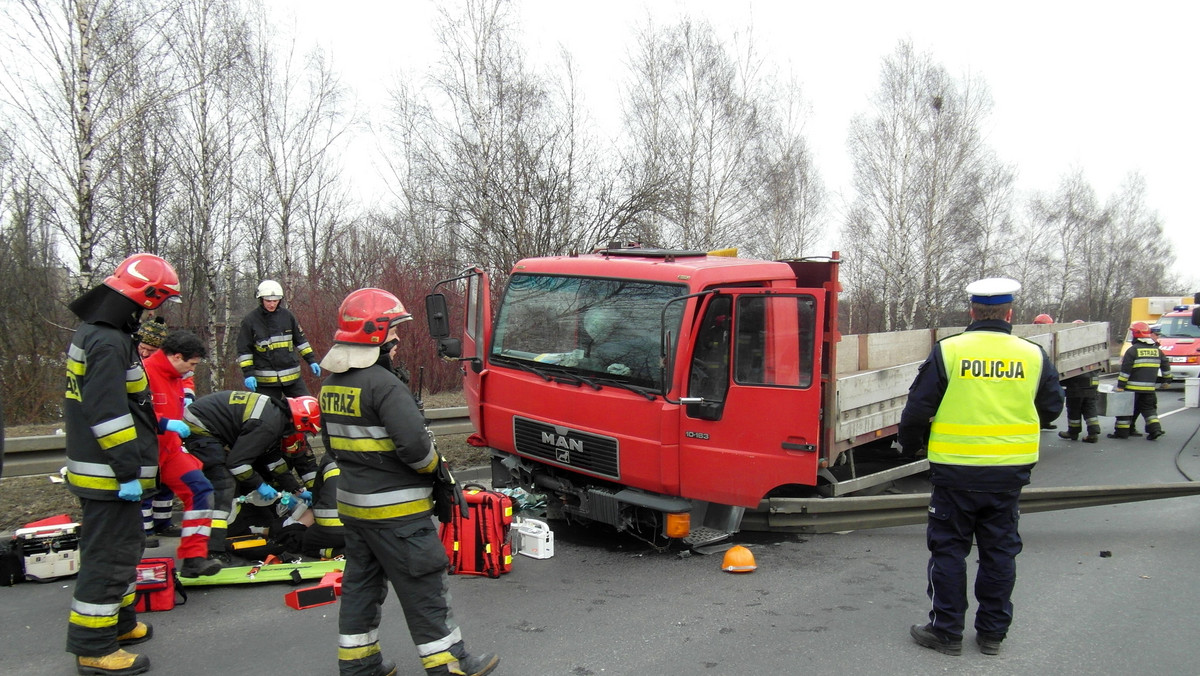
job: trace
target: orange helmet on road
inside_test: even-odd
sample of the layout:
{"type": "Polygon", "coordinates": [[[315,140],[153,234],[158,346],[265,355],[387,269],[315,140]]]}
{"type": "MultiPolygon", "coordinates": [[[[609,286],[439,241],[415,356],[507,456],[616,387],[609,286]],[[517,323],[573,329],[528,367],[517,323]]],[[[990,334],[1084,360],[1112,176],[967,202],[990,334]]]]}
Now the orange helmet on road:
{"type": "Polygon", "coordinates": [[[1053,324],[1054,320],[1051,316],[1045,313],[1043,313],[1036,316],[1033,321],[1034,324],[1053,324]]]}
{"type": "Polygon", "coordinates": [[[733,573],[747,573],[756,570],[756,565],[754,557],[751,551],[747,548],[740,545],[736,545],[727,550],[724,556],[722,566],[722,570],[733,573]]]}
{"type": "Polygon", "coordinates": [[[120,263],[114,272],[104,280],[103,284],[116,291],[143,308],[155,309],[167,301],[180,302],[180,285],[178,275],[171,265],[157,255],[146,253],[137,253],[130,256],[120,263]]]}
{"type": "Polygon", "coordinates": [[[378,346],[384,343],[390,327],[410,319],[410,315],[396,296],[384,290],[376,288],[364,288],[351,292],[340,305],[338,313],[338,326],[334,338],[335,342],[341,343],[378,346]]]}
{"type": "Polygon", "coordinates": [[[1147,323],[1138,321],[1140,322],[1135,322],[1129,327],[1133,338],[1148,338],[1152,336],[1151,329],[1147,323]]]}

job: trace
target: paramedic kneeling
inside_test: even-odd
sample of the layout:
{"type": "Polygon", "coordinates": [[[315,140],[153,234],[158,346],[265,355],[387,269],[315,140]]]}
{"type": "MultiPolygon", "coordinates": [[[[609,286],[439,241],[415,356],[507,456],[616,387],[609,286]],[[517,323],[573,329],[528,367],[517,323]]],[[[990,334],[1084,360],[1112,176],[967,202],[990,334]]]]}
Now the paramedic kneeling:
{"type": "Polygon", "coordinates": [[[966,560],[975,539],[979,562],[975,591],[978,606],[975,619],[976,641],[984,655],[997,655],[1013,618],[1011,596],[1016,579],[1015,558],[1022,548],[1018,527],[1020,493],[1038,459],[1040,428],[1058,418],[1063,406],[1063,394],[1056,369],[1039,345],[1011,335],[1012,301],[1021,284],[1012,279],[992,278],[969,284],[971,323],[964,332],[938,342],[918,371],[899,425],[899,441],[906,452],[927,446],[932,489],[927,526],[927,545],[930,552],[927,592],[932,602],[928,624],[911,626],[910,635],[920,645],[951,655],[960,655],[968,601],[966,560]]]}

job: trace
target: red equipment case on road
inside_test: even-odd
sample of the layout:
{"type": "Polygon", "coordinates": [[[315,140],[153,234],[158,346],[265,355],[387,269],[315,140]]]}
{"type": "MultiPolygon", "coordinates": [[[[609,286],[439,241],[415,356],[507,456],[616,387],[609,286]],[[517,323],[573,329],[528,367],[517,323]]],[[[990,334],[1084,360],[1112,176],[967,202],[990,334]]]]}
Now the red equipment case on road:
{"type": "Polygon", "coordinates": [[[509,534],[513,514],[511,497],[474,484],[463,485],[463,494],[468,506],[468,516],[464,519],[458,509],[454,509],[452,521],[440,525],[440,536],[450,561],[449,574],[481,575],[496,578],[512,569],[512,550],[509,534]]]}

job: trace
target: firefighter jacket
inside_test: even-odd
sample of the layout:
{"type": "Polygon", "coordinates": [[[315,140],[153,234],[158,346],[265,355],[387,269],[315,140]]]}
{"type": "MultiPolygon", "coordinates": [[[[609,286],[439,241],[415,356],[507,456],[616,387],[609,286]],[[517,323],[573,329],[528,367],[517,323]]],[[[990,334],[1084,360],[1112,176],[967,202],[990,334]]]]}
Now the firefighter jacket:
{"type": "Polygon", "coordinates": [[[279,307],[273,312],[267,312],[261,305],[243,318],[237,342],[238,364],[245,377],[254,376],[260,385],[272,387],[285,386],[301,378],[300,363],[296,353],[310,364],[315,362],[315,355],[294,315],[285,308],[279,307]]]}
{"type": "Polygon", "coordinates": [[[1098,398],[1098,389],[1099,381],[1098,372],[1094,372],[1085,373],[1063,380],[1061,383],[1065,391],[1066,396],[1070,398],[1098,398]]]}
{"type": "Polygon", "coordinates": [[[119,484],[137,479],[146,493],[155,489],[158,466],[157,419],[153,410],[147,378],[130,333],[101,323],[85,323],[78,327],[68,348],[64,413],[66,432],[67,480],[70,490],[79,497],[97,500],[118,500],[119,484]]]}
{"type": "Polygon", "coordinates": [[[314,527],[319,527],[333,533],[344,534],[344,526],[338,514],[337,494],[340,470],[331,453],[327,453],[321,458],[318,476],[312,489],[314,500],[312,507],[314,519],[314,527]]]}
{"type": "Polygon", "coordinates": [[[1063,394],[1057,371],[1039,345],[1010,335],[1011,325],[1000,320],[983,320],[972,323],[964,333],[939,341],[918,371],[899,424],[899,437],[902,448],[918,448],[927,434],[932,484],[967,490],[1010,491],[1027,484],[1033,464],[1037,462],[1040,426],[1054,421],[1063,409],[1063,394]]]}
{"type": "Polygon", "coordinates": [[[431,516],[433,506],[433,475],[439,461],[426,430],[423,417],[409,389],[394,373],[383,365],[384,355],[379,362],[369,367],[331,374],[325,381],[320,396],[325,444],[340,469],[338,492],[338,511],[345,526],[392,527],[431,516]]]}
{"type": "Polygon", "coordinates": [[[1124,353],[1116,388],[1137,392],[1154,391],[1159,380],[1159,372],[1163,382],[1170,383],[1172,379],[1169,359],[1152,339],[1139,338],[1132,341],[1131,345],[1124,353]]]}
{"type": "Polygon", "coordinates": [[[185,410],[183,419],[190,427],[193,435],[208,435],[220,441],[228,450],[224,463],[237,480],[252,488],[265,482],[262,474],[266,474],[279,483],[284,490],[293,491],[298,490],[298,484],[290,474],[282,453],[281,440],[293,431],[293,423],[286,404],[269,396],[245,391],[219,391],[199,398],[185,410]]]}

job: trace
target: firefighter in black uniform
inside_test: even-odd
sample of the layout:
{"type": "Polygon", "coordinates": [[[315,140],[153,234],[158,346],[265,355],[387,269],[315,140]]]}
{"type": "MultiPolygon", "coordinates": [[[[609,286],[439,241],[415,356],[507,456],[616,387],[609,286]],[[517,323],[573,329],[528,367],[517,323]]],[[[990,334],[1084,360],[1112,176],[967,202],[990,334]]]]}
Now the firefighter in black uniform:
{"type": "Polygon", "coordinates": [[[1165,434],[1158,417],[1156,389],[1159,382],[1170,383],[1172,378],[1169,360],[1155,341],[1149,326],[1143,322],[1134,322],[1130,328],[1132,339],[1130,347],[1125,351],[1116,387],[1117,391],[1129,391],[1134,393],[1134,405],[1132,415],[1117,416],[1113,433],[1109,434],[1109,438],[1126,439],[1131,435],[1131,429],[1140,414],[1144,419],[1147,439],[1153,441],[1165,434]]]}
{"type": "Polygon", "coordinates": [[[238,364],[242,371],[246,388],[277,398],[310,395],[301,377],[300,359],[304,359],[314,376],[320,376],[321,369],[299,323],[290,311],[282,307],[283,289],[277,281],[264,280],[257,289],[258,307],[243,318],[237,340],[238,364]]]}
{"type": "Polygon", "coordinates": [[[68,487],[80,499],[82,519],[79,549],[80,566],[71,605],[65,650],[75,655],[79,674],[140,674],[150,670],[148,657],[127,652],[121,648],[151,639],[152,626],[138,621],[134,607],[136,568],[144,550],[145,534],[142,527],[141,500],[143,492],[152,492],[156,484],[159,424],[153,408],[147,379],[132,337],[143,309],[156,309],[165,301],[178,299],[180,288],[177,273],[163,258],[140,252],[127,258],[104,282],[73,301],[69,308],[82,320],[71,341],[67,355],[67,384],[64,407],[68,487]]]}
{"type": "Polygon", "coordinates": [[[391,368],[391,353],[396,343],[396,325],[411,318],[394,294],[368,287],[350,293],[340,306],[334,345],[321,363],[329,374],[321,390],[325,446],[339,465],[338,510],[345,529],[347,563],[339,614],[339,671],[342,676],[382,676],[396,674],[396,663],[383,661],[377,634],[389,581],[399,597],[412,638],[427,674],[487,674],[500,661],[494,655],[469,655],[448,603],[448,559],[432,519],[434,479],[440,460],[432,446],[414,396],[391,368]]]}
{"type": "Polygon", "coordinates": [[[1083,438],[1084,443],[1097,443],[1101,430],[1098,411],[1098,396],[1099,372],[1093,371],[1075,376],[1062,381],[1062,385],[1065,391],[1068,422],[1068,430],[1059,432],[1059,437],[1065,439],[1078,440],[1086,424],[1086,434],[1083,438]]]}
{"type": "Polygon", "coordinates": [[[329,452],[321,457],[316,483],[312,489],[313,499],[312,510],[313,524],[304,531],[301,551],[304,555],[327,559],[342,555],[345,548],[345,528],[339,516],[337,506],[337,491],[340,469],[329,452]]]}
{"type": "Polygon", "coordinates": [[[184,419],[192,433],[185,441],[187,450],[203,462],[205,474],[214,486],[214,504],[209,546],[210,554],[225,561],[226,533],[235,498],[239,491],[256,491],[268,501],[280,496],[273,483],[287,493],[301,492],[303,488],[291,473],[284,456],[284,443],[295,446],[294,434],[317,434],[320,430],[320,411],[314,396],[305,396],[281,400],[257,393],[241,391],[219,391],[199,398],[184,411],[184,419]]]}
{"type": "Polygon", "coordinates": [[[1013,279],[991,278],[968,285],[972,322],[963,333],[939,341],[917,373],[899,424],[899,441],[905,450],[927,447],[932,489],[927,526],[927,545],[930,552],[927,592],[932,602],[929,624],[912,626],[909,633],[918,644],[951,655],[960,655],[968,603],[966,559],[975,540],[979,563],[974,593],[978,604],[975,620],[976,640],[983,654],[996,655],[1012,621],[1011,595],[1016,579],[1015,558],[1023,547],[1017,527],[1020,493],[1038,459],[1040,426],[1056,419],[1063,408],[1063,395],[1056,369],[1038,345],[1011,335],[1012,300],[1021,285],[1013,279]]]}

